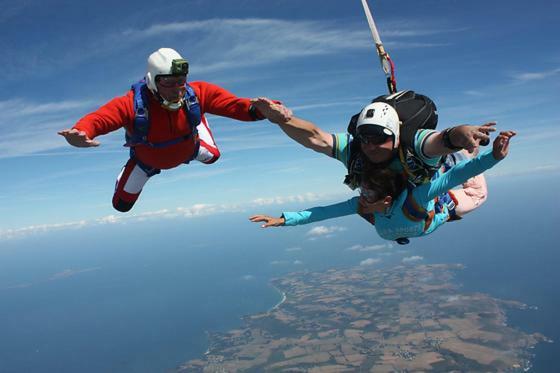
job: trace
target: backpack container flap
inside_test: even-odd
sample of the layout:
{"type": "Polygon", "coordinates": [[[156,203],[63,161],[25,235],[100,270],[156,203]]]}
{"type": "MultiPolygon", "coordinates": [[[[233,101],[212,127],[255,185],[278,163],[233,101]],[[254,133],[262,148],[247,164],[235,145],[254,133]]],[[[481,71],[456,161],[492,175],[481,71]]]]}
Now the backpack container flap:
{"type": "Polygon", "coordinates": [[[419,129],[435,129],[437,125],[438,119],[437,109],[435,104],[431,99],[424,95],[411,91],[401,91],[391,95],[384,95],[376,98],[371,102],[383,102],[388,104],[395,108],[402,123],[400,127],[400,133],[401,141],[407,145],[412,144],[414,136],[419,129]]]}

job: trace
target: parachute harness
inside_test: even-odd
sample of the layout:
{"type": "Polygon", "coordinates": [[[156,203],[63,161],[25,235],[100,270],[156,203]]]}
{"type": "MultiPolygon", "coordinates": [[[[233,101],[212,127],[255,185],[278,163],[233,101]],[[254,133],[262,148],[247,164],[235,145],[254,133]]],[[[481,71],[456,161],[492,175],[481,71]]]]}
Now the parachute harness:
{"type": "Polygon", "coordinates": [[[381,40],[370,10],[366,0],[362,0],[362,3],[364,10],[376,47],[377,53],[379,57],[381,65],[386,77],[387,82],[387,86],[390,94],[396,93],[397,91],[395,73],[395,66],[392,60],[389,55],[385,50],[381,40]]]}

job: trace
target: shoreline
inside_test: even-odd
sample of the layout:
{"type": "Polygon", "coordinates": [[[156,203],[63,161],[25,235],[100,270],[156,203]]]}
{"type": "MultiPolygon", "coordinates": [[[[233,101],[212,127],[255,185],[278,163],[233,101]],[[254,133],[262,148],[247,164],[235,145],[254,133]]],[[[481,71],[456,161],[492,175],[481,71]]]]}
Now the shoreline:
{"type": "Polygon", "coordinates": [[[286,293],[282,291],[276,287],[272,285],[271,285],[276,291],[282,295],[282,297],[280,301],[266,312],[268,313],[273,311],[276,309],[285,302],[287,298],[286,293]]]}

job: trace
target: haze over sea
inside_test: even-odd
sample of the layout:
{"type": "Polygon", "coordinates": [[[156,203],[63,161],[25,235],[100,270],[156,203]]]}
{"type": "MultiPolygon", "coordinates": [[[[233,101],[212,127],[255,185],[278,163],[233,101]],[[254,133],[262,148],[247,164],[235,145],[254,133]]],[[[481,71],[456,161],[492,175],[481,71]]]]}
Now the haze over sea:
{"type": "MultiPolygon", "coordinates": [[[[354,266],[369,258],[380,259],[374,266],[380,268],[405,263],[463,263],[467,268],[457,276],[465,291],[489,293],[495,297],[518,300],[539,308],[510,314],[510,323],[528,332],[541,332],[556,341],[560,341],[560,324],[556,316],[560,311],[558,292],[560,254],[554,241],[553,229],[559,217],[556,190],[560,175],[493,178],[489,180],[491,197],[485,206],[462,221],[447,225],[431,236],[413,241],[407,246],[370,247],[369,252],[358,249],[383,243],[358,216],[316,224],[334,231],[326,236],[313,234],[312,226],[263,230],[246,220],[249,213],[265,212],[275,214],[298,206],[268,206],[264,210],[187,219],[181,218],[125,224],[114,224],[44,233],[3,241],[0,256],[0,372],[56,372],[151,372],[172,369],[182,362],[203,354],[207,347],[206,331],[224,331],[240,325],[242,315],[266,311],[278,302],[281,295],[267,284],[270,278],[297,270],[316,270],[354,266]]],[[[534,370],[539,372],[553,371],[560,348],[555,344],[540,344],[535,350],[534,370]]]]}

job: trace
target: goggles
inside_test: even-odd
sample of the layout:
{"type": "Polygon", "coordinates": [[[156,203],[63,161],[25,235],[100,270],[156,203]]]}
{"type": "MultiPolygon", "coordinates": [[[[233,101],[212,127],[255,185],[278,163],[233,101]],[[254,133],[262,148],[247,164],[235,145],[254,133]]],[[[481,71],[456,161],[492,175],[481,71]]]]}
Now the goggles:
{"type": "Polygon", "coordinates": [[[375,191],[368,189],[364,187],[360,187],[359,192],[360,192],[360,196],[365,199],[368,203],[375,203],[379,199],[377,194],[375,191]]]}
{"type": "Polygon", "coordinates": [[[358,128],[358,135],[357,137],[360,142],[364,144],[378,145],[382,144],[386,142],[393,137],[386,128],[376,125],[365,125],[358,128]]]}
{"type": "Polygon", "coordinates": [[[165,88],[176,88],[184,86],[186,83],[186,76],[163,75],[162,75],[156,77],[156,83],[162,87],[165,88]]]}
{"type": "Polygon", "coordinates": [[[363,144],[379,145],[383,144],[389,140],[393,136],[391,135],[384,134],[376,135],[369,135],[365,134],[367,135],[358,135],[358,140],[363,144]]]}

